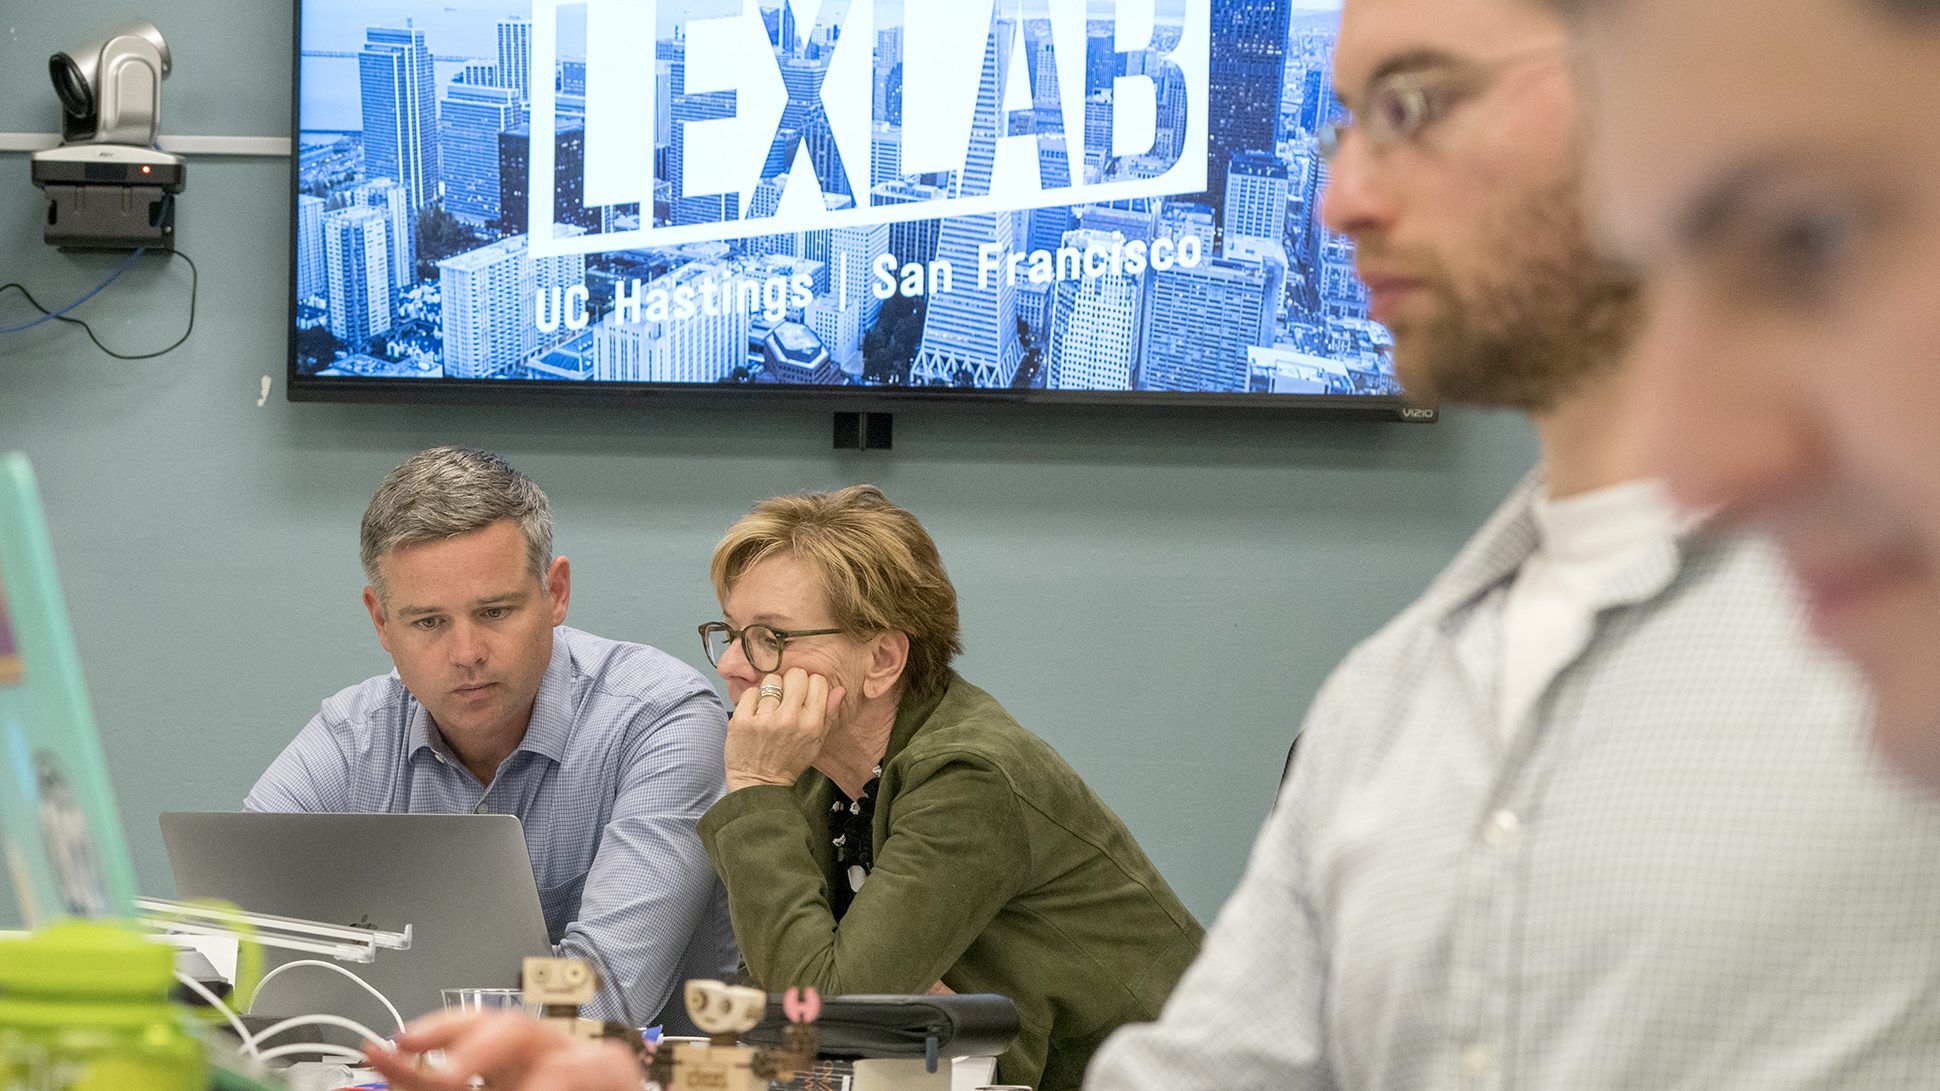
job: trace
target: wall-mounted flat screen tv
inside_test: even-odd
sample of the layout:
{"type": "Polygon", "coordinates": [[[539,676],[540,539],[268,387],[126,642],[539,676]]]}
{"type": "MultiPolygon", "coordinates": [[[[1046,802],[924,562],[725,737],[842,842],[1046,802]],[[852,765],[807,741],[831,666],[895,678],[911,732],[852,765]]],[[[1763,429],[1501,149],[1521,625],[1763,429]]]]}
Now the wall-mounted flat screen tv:
{"type": "Polygon", "coordinates": [[[1317,222],[1326,173],[1315,134],[1340,111],[1330,80],[1338,0],[297,0],[290,394],[300,400],[652,395],[884,397],[1269,406],[1408,416],[1398,393],[1389,332],[1369,319],[1350,244],[1317,222]]]}

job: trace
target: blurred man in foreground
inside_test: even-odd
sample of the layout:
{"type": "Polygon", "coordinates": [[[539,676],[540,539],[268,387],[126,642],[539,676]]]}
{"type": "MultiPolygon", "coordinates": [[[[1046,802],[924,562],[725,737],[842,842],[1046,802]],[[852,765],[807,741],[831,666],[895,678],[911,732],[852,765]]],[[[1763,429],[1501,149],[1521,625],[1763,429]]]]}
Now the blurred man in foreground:
{"type": "Polygon", "coordinates": [[[1413,607],[1354,652],[1311,707],[1292,780],[1257,844],[1246,875],[1157,1024],[1124,1029],[1097,1055],[1089,1089],[1363,1088],[1900,1088],[1940,1071],[1940,943],[1940,806],[1895,781],[1871,760],[1863,690],[1809,638],[1803,608],[1773,549],[1744,533],[1698,533],[1656,479],[1645,414],[1655,395],[1625,359],[1638,310],[1630,279],[1594,258],[1578,201],[1581,151],[1563,28],[1555,14],[1525,0],[1346,0],[1334,76],[1354,122],[1333,134],[1326,220],[1353,237],[1375,317],[1392,327],[1402,381],[1415,397],[1522,409],[1539,431],[1543,464],[1413,607]]]}
{"type": "Polygon", "coordinates": [[[1940,429],[1932,418],[1940,399],[1940,71],[1940,0],[1556,0],[1577,21],[1594,153],[1594,205],[1613,248],[1650,280],[1653,316],[1638,353],[1655,420],[1652,441],[1680,501],[1771,530],[1807,591],[1813,630],[1859,664],[1880,697],[1878,739],[1895,762],[1940,788],[1940,429]]]}

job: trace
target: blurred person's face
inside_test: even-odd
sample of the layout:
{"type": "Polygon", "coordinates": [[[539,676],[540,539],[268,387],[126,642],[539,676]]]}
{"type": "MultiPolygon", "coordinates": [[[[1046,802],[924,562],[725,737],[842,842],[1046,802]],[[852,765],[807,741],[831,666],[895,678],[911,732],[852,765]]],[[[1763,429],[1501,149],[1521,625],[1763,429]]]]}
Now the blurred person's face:
{"type": "Polygon", "coordinates": [[[1632,292],[1593,257],[1578,204],[1580,149],[1562,25],[1542,5],[1524,0],[1346,0],[1336,58],[1335,85],[1355,118],[1332,157],[1322,218],[1357,244],[1357,268],[1370,290],[1371,314],[1395,335],[1397,371],[1415,400],[1472,402],[1544,412],[1613,364],[1628,323],[1632,292]]]}
{"type": "Polygon", "coordinates": [[[1940,785],[1940,432],[1927,410],[1940,399],[1940,3],[1924,0],[1584,0],[1582,65],[1590,120],[1593,203],[1609,244],[1647,279],[1649,324],[1638,351],[1654,411],[1655,447],[1680,501],[1772,530],[1804,584],[1815,631],[1857,661],[1880,695],[1880,741],[1891,758],[1940,785]]]}

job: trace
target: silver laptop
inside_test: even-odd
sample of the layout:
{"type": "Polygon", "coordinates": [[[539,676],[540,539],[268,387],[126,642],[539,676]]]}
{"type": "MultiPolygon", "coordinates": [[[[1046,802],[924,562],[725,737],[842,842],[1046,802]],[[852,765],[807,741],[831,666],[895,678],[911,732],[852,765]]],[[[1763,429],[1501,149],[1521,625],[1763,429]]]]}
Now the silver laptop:
{"type": "MultiPolygon", "coordinates": [[[[396,931],[412,925],[413,947],[404,951],[379,950],[375,962],[342,964],[388,997],[407,1019],[441,1008],[444,987],[517,987],[524,956],[552,953],[521,823],[511,815],[166,813],[159,820],[181,899],[220,898],[251,912],[396,931]]],[[[254,1002],[256,1014],[336,1013],[386,1034],[396,1029],[384,1006],[343,976],[317,967],[298,967],[278,975],[254,1002]]],[[[265,967],[314,956],[266,948],[265,967]]]]}

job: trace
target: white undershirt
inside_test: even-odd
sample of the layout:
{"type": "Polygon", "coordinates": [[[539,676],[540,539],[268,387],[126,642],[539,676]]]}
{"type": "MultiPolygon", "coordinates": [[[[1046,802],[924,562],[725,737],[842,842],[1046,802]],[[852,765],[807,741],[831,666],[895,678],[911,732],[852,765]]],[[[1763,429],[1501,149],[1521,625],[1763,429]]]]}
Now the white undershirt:
{"type": "Polygon", "coordinates": [[[1611,601],[1609,589],[1675,539],[1685,524],[1660,481],[1645,479],[1556,500],[1540,496],[1533,507],[1540,541],[1510,586],[1503,609],[1503,640],[1498,709],[1503,737],[1509,739],[1556,676],[1581,653],[1591,637],[1597,612],[1611,601]]]}

